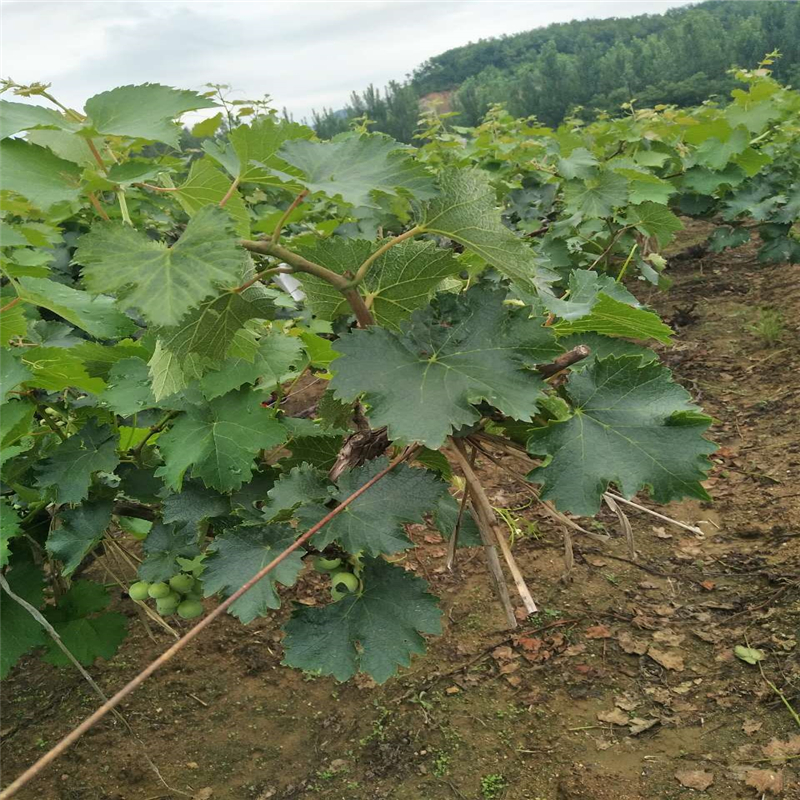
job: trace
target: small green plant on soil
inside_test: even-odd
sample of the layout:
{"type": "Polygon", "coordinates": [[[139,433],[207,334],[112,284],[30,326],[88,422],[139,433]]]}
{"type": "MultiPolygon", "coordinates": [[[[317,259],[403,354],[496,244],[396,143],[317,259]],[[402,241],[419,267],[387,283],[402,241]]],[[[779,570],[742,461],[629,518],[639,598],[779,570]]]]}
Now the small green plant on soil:
{"type": "Polygon", "coordinates": [[[748,329],[758,337],[766,346],[771,347],[778,343],[785,331],[785,327],[783,315],[777,309],[771,308],[761,308],[758,313],[758,317],[756,321],[748,326],[748,329]]]}
{"type": "Polygon", "coordinates": [[[480,783],[481,796],[485,800],[496,800],[502,796],[508,785],[506,778],[502,774],[494,773],[482,777],[480,783]]]}
{"type": "Polygon", "coordinates": [[[451,758],[446,752],[438,750],[433,760],[432,772],[435,777],[440,778],[444,777],[449,774],[451,758]]]}

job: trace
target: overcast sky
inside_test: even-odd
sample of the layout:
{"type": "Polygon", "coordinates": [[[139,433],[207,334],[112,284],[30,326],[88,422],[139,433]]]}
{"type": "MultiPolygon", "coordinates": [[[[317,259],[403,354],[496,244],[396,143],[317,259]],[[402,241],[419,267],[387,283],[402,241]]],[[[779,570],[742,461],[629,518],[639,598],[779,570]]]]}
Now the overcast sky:
{"type": "Polygon", "coordinates": [[[208,82],[232,84],[242,100],[270,94],[277,108],[285,107],[298,118],[306,117],[312,108],[343,107],[351,90],[402,79],[427,58],[472,41],[575,19],[660,13],[669,8],[688,4],[690,0],[437,0],[352,1],[308,0],[202,2],[113,0],[41,2],[37,0],[14,0],[0,3],[0,75],[24,83],[36,81],[52,83],[52,93],[65,104],[79,109],[90,95],[122,84],[156,82],[199,91],[208,82]]]}

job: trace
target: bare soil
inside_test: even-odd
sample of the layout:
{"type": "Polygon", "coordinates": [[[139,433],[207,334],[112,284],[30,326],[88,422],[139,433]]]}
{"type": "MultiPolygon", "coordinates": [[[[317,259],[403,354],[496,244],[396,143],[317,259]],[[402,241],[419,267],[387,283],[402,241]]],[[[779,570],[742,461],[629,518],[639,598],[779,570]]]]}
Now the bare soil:
{"type": "MultiPolygon", "coordinates": [[[[244,627],[227,617],[155,676],[124,705],[124,711],[169,785],[197,800],[373,800],[603,800],[800,798],[800,728],[769,682],[800,710],[800,436],[800,356],[797,349],[800,302],[800,266],[758,264],[751,245],[721,255],[671,262],[672,289],[648,299],[677,329],[676,344],[661,356],[716,421],[711,434],[720,446],[708,485],[714,504],[683,502],[663,510],[704,530],[702,537],[632,509],[630,516],[639,557],[632,563],[616,517],[608,511],[594,524],[613,538],[607,545],[576,537],[574,568],[564,577],[562,534],[505,469],[479,458],[480,472],[495,506],[511,509],[525,535],[514,542],[514,551],[542,610],[510,636],[490,591],[480,551],[461,549],[454,573],[444,570],[445,546],[435,531],[419,526],[411,531],[420,546],[404,563],[429,581],[442,600],[446,632],[403,675],[379,687],[364,679],[342,685],[282,668],[279,626],[286,611],[244,627]],[[771,343],[750,329],[764,306],[782,311],[786,327],[771,343]],[[762,649],[762,671],[734,656],[737,644],[762,649]]],[[[3,783],[9,782],[96,707],[97,699],[78,675],[28,658],[3,686],[2,745],[3,783]]],[[[166,789],[149,768],[138,743],[109,717],[17,796],[26,800],[149,800],[182,796],[166,789]]],[[[116,604],[131,617],[131,634],[115,660],[97,663],[91,671],[106,693],[115,692],[173,641],[162,629],[147,630],[120,596],[116,604]]],[[[311,570],[286,598],[321,603],[326,589],[311,570]]],[[[702,225],[690,224],[682,247],[705,236],[702,225]]],[[[499,456],[507,468],[525,469],[514,457],[499,456]]]]}

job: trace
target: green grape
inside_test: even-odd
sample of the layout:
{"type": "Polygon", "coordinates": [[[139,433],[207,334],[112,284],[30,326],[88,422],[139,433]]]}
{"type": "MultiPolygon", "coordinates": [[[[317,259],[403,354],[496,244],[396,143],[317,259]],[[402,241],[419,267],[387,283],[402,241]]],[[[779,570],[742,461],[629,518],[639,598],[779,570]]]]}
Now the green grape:
{"type": "Polygon", "coordinates": [[[186,594],[191,591],[194,583],[194,578],[190,575],[181,573],[170,578],[169,583],[170,586],[173,590],[182,594],[186,594]]]}
{"type": "Polygon", "coordinates": [[[148,599],[150,584],[146,581],[140,581],[130,585],[128,593],[132,600],[141,601],[148,599]]]}
{"type": "Polygon", "coordinates": [[[156,608],[159,614],[164,615],[168,615],[174,613],[180,603],[180,599],[171,595],[156,601],[156,608]]]}
{"type": "Polygon", "coordinates": [[[342,560],[340,558],[328,559],[322,556],[318,556],[313,560],[313,565],[316,570],[322,572],[330,572],[338,568],[342,564],[342,560]]]}
{"type": "Polygon", "coordinates": [[[339,572],[334,574],[331,580],[333,589],[342,592],[355,592],[359,586],[359,580],[355,575],[349,572],[339,572]]]}
{"type": "Polygon", "coordinates": [[[178,605],[177,610],[178,615],[184,619],[192,619],[201,615],[204,611],[202,603],[198,600],[193,600],[185,599],[178,605]]]}
{"type": "Polygon", "coordinates": [[[201,591],[193,590],[185,594],[185,599],[191,600],[195,600],[199,601],[203,599],[203,595],[201,591]]]}
{"type": "Polygon", "coordinates": [[[166,597],[170,594],[170,588],[166,582],[157,582],[150,585],[149,588],[148,593],[151,598],[158,599],[166,597]]]}

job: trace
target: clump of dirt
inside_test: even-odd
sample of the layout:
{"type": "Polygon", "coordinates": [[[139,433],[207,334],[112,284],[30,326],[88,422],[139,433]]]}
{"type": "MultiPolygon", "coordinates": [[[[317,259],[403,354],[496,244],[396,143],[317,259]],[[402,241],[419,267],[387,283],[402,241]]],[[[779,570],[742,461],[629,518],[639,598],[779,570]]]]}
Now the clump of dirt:
{"type": "MultiPolygon", "coordinates": [[[[563,578],[562,535],[505,468],[521,471],[516,458],[496,452],[499,466],[480,456],[477,463],[493,504],[517,519],[514,552],[542,610],[510,635],[490,592],[480,550],[461,550],[454,572],[445,570],[445,545],[434,531],[417,525],[411,532],[420,547],[406,557],[405,566],[426,578],[443,601],[445,632],[405,674],[379,688],[366,678],[342,685],[282,668],[279,628],[286,610],[246,626],[225,618],[146,684],[122,708],[167,783],[184,794],[204,800],[291,800],[295,798],[426,800],[603,800],[799,798],[800,732],[782,699],[800,708],[800,494],[797,488],[800,469],[800,357],[797,349],[800,267],[758,264],[753,247],[677,260],[670,269],[673,289],[646,297],[676,329],[676,343],[660,355],[716,422],[711,435],[720,445],[707,486],[714,503],[682,502],[664,512],[703,530],[699,535],[628,508],[638,557],[631,561],[616,517],[608,510],[593,525],[613,538],[607,545],[576,537],[572,572],[563,578]],[[757,332],[758,309],[780,309],[786,328],[768,343],[757,332]],[[764,661],[749,665],[733,653],[737,645],[762,650],[764,661]]],[[[2,731],[4,782],[9,781],[96,707],[96,698],[78,676],[30,659],[5,683],[2,731]]],[[[109,717],[18,796],[38,800],[150,800],[173,796],[148,767],[139,743],[109,717]]],[[[171,638],[131,617],[131,635],[115,660],[97,663],[91,671],[106,693],[117,690],[165,648],[171,638]]],[[[291,596],[305,603],[323,601],[319,577],[309,571],[291,596]]],[[[703,240],[703,226],[691,225],[688,245],[703,240]]]]}

